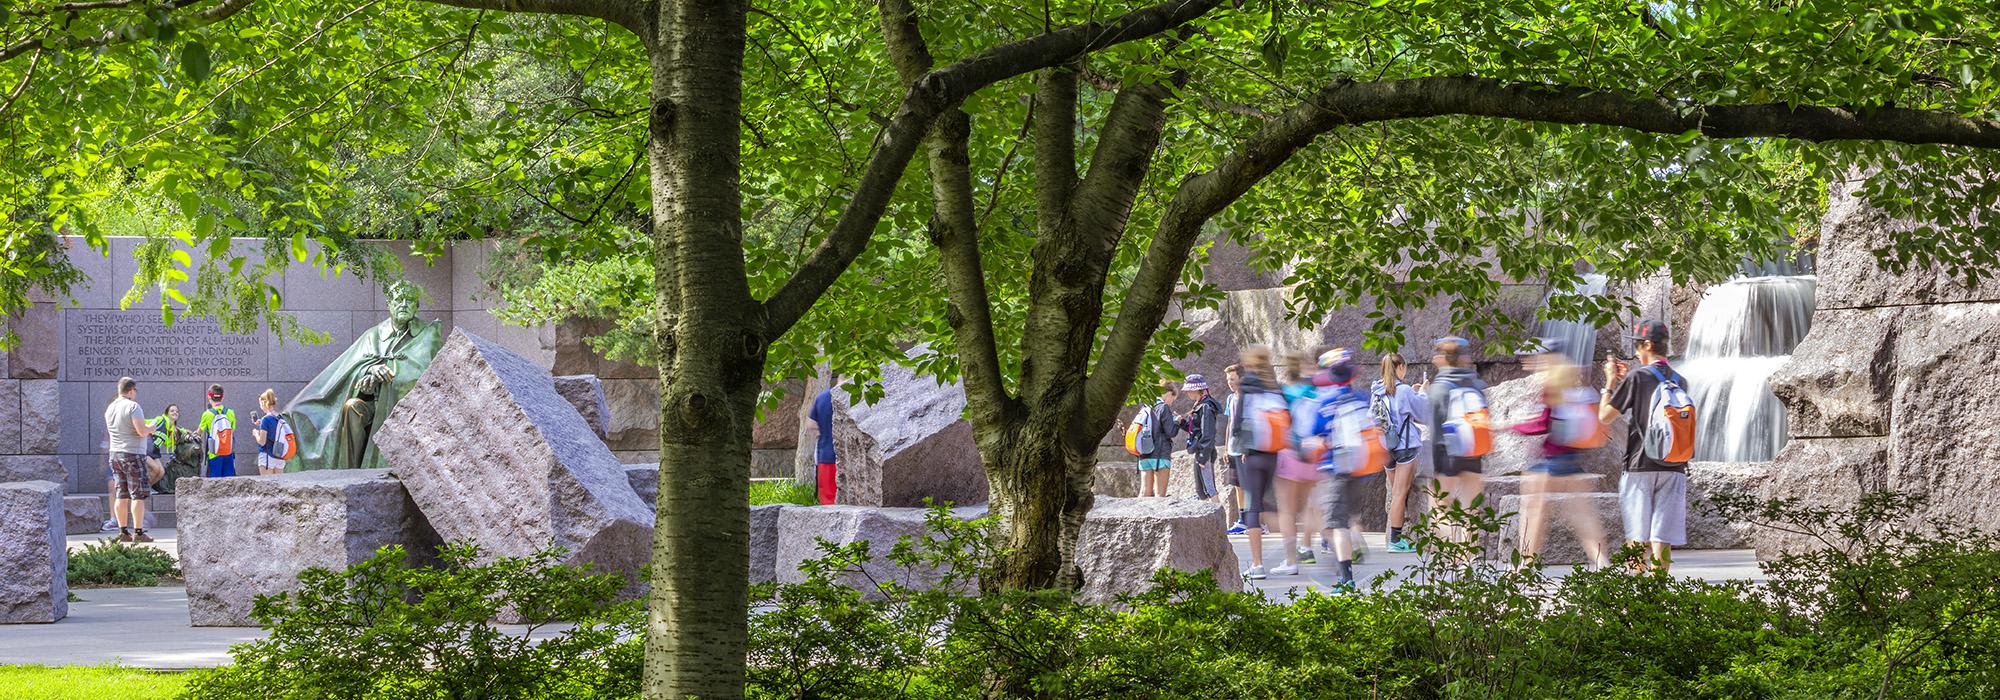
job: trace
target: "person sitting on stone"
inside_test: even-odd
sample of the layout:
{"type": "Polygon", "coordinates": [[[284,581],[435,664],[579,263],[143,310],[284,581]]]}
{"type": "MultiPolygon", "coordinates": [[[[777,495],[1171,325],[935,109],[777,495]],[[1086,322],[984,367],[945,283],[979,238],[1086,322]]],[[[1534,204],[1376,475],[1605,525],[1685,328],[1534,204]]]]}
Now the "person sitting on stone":
{"type": "Polygon", "coordinates": [[[325,469],[382,468],[387,466],[371,440],[400,398],[408,393],[443,344],[442,322],[418,320],[420,289],[405,282],[398,282],[388,290],[390,317],[361,334],[345,352],[333,361],[291,402],[285,416],[298,441],[297,469],[325,469]]]}

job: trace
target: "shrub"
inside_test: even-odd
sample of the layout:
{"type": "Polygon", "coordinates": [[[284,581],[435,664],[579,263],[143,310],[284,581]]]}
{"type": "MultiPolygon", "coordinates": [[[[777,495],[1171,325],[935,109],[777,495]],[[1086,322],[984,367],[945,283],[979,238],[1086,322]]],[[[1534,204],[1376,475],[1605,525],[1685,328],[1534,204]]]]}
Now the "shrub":
{"type": "Polygon", "coordinates": [[[581,568],[556,564],[559,551],[480,564],[476,547],[447,545],[435,566],[414,566],[401,548],[391,546],[340,573],[314,568],[301,575],[298,592],[258,597],[251,615],[271,632],[267,638],[233,648],[234,665],[200,673],[190,680],[185,697],[197,700],[233,698],[282,699],[357,698],[635,698],[640,677],[642,612],[637,602],[616,602],[625,580],[615,575],[590,575],[581,568]],[[527,632],[512,635],[492,622],[503,615],[527,621],[527,632]],[[552,635],[540,633],[552,620],[571,620],[574,626],[552,635]]]}
{"type": "Polygon", "coordinates": [[[818,504],[817,495],[813,486],[802,484],[790,479],[761,479],[750,482],[749,506],[779,504],[809,506],[818,504]]]}
{"type": "Polygon", "coordinates": [[[94,543],[87,543],[82,550],[69,554],[66,575],[69,585],[81,587],[147,587],[159,585],[162,580],[178,578],[179,570],[173,557],[162,550],[120,542],[107,538],[94,543]]]}

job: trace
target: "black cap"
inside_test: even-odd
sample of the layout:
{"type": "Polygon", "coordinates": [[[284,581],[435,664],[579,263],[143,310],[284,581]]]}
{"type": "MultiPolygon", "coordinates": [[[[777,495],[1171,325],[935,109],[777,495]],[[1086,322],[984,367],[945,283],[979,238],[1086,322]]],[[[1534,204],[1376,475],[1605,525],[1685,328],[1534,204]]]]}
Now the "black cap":
{"type": "Polygon", "coordinates": [[[1664,322],[1652,320],[1645,320],[1637,323],[1626,337],[1630,339],[1650,341],[1655,352],[1665,354],[1669,340],[1669,332],[1668,327],[1664,322]]]}

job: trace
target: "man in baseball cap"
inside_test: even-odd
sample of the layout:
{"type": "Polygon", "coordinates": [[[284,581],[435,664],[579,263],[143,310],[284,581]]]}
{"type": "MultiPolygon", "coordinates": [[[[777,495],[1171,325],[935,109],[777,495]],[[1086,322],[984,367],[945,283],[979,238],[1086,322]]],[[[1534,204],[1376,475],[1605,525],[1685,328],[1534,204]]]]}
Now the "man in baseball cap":
{"type": "Polygon", "coordinates": [[[1626,429],[1624,473],[1620,477],[1619,489],[1626,541],[1648,547],[1648,557],[1638,567],[1666,571],[1671,563],[1671,547],[1685,544],[1687,500],[1686,462],[1648,456],[1643,442],[1653,422],[1669,420],[1652,412],[1655,395],[1665,385],[1671,394],[1687,391],[1686,380],[1671,367],[1667,359],[1670,336],[1667,325],[1657,320],[1639,321],[1625,337],[1631,341],[1633,354],[1643,369],[1635,373],[1627,363],[1615,357],[1607,359],[1603,369],[1605,385],[1599,410],[1600,421],[1607,425],[1621,415],[1630,416],[1626,429]]]}

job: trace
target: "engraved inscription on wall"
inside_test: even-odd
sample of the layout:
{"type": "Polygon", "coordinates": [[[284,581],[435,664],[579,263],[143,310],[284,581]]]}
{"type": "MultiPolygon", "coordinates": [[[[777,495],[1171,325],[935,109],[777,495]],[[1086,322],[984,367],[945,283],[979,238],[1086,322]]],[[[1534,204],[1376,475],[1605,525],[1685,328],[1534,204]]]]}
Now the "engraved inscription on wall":
{"type": "Polygon", "coordinates": [[[202,382],[260,380],[267,376],[268,362],[265,335],[232,335],[221,331],[214,321],[183,318],[168,327],[156,309],[138,309],[126,311],[77,309],[66,312],[66,355],[64,363],[65,379],[87,381],[114,381],[125,375],[143,381],[187,381],[202,382]]]}

